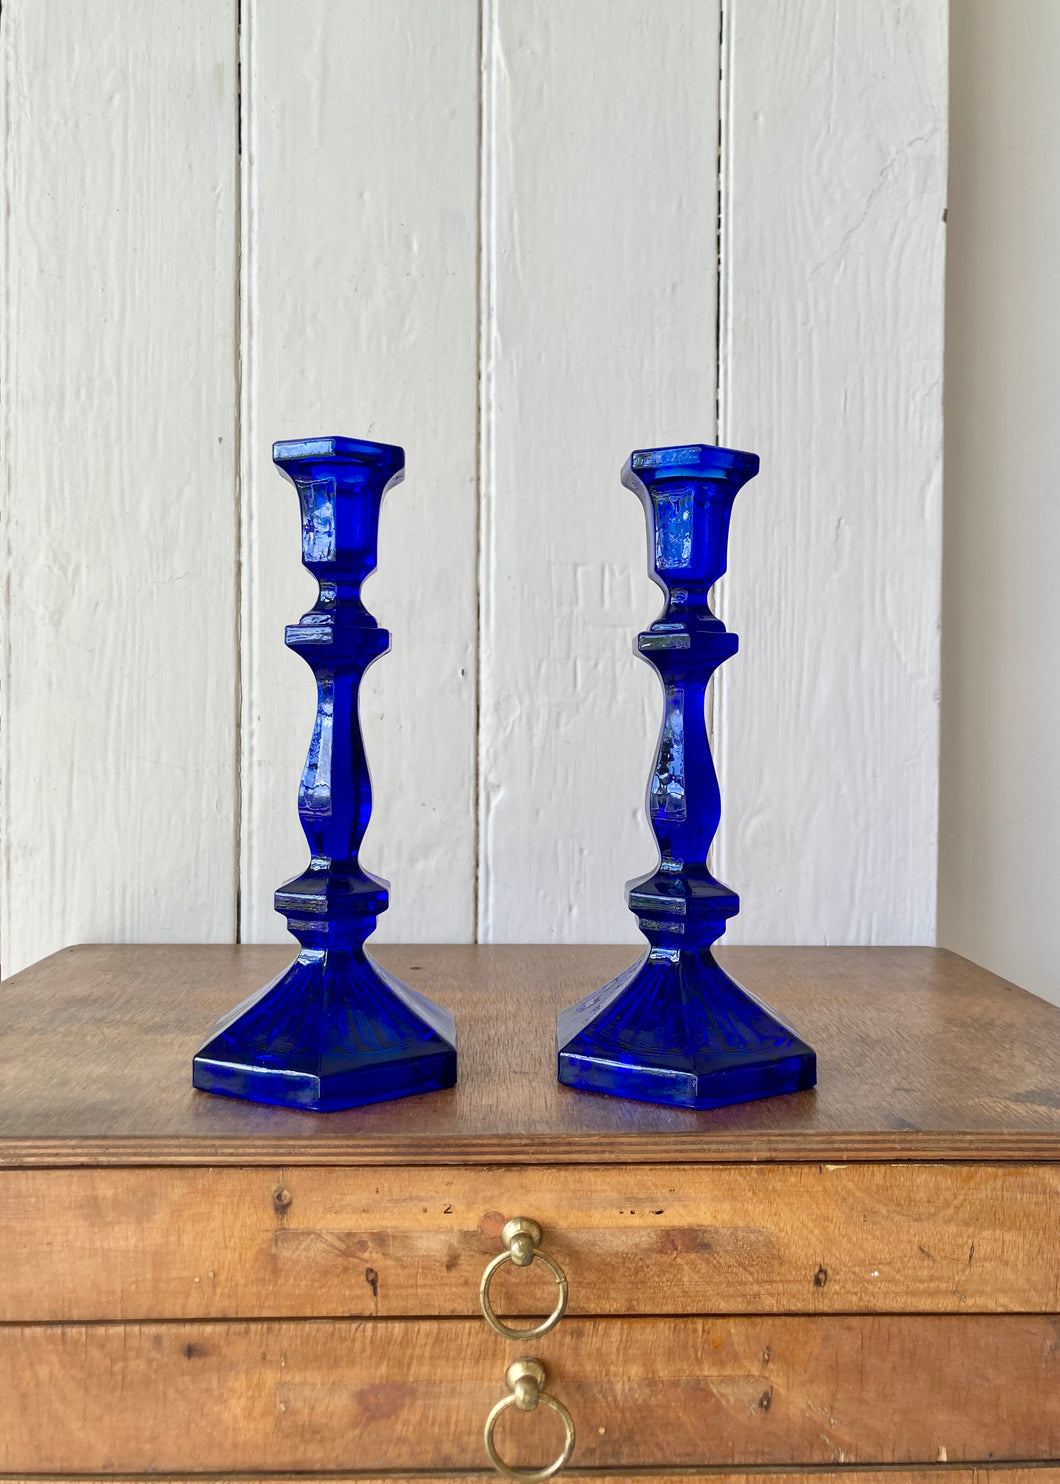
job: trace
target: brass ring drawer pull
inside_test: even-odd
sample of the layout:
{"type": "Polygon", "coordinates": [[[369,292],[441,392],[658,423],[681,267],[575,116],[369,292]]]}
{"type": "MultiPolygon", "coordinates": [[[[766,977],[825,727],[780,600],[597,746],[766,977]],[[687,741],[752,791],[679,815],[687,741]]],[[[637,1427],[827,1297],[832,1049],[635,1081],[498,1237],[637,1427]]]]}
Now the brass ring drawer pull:
{"type": "Polygon", "coordinates": [[[492,1408],[487,1418],[484,1431],[485,1448],[491,1463],[497,1471],[517,1484],[540,1484],[561,1470],[570,1459],[575,1443],[574,1423],[566,1407],[554,1397],[542,1390],[546,1379],[545,1367],[536,1358],[526,1357],[513,1362],[504,1375],[511,1392],[492,1408]],[[522,1411],[532,1411],[542,1402],[557,1414],[563,1423],[565,1438],[562,1452],[551,1464],[539,1469],[516,1469],[508,1465],[498,1454],[493,1437],[495,1426],[503,1412],[513,1406],[522,1411]]]}
{"type": "Polygon", "coordinates": [[[506,1223],[500,1235],[507,1249],[488,1263],[481,1280],[479,1297],[484,1317],[497,1332],[508,1340],[526,1340],[541,1337],[550,1331],[564,1315],[568,1300],[568,1284],[566,1276],[557,1262],[539,1248],[543,1236],[540,1226],[529,1218],[519,1217],[506,1223]],[[536,1257],[551,1271],[557,1285],[558,1294],[555,1306],[548,1318],[535,1327],[524,1329],[510,1327],[497,1317],[490,1302],[490,1286],[493,1276],[504,1263],[511,1261],[516,1267],[529,1267],[536,1257]]]}

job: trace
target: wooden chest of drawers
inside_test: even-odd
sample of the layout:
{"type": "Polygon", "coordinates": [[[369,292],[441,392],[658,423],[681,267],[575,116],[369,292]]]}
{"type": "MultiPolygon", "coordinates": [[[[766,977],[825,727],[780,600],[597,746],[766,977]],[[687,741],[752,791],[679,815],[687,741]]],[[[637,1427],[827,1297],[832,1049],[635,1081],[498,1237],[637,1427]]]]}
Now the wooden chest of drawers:
{"type": "MultiPolygon", "coordinates": [[[[628,948],[424,948],[379,950],[387,965],[458,1012],[461,1082],[453,1091],[327,1116],[266,1109],[192,1092],[189,1058],[211,1021],[283,966],[283,948],[77,947],[10,979],[0,992],[0,1476],[357,1475],[488,1471],[482,1428],[515,1357],[535,1355],[577,1428],[571,1467],[583,1472],[858,1473],[979,1475],[1059,1481],[1060,1409],[1060,1012],[947,952],[923,949],[731,949],[719,956],[816,1046],[821,1077],[817,1091],[700,1114],[577,1094],[554,1083],[554,1014],[630,960],[628,948]],[[494,1333],[480,1314],[479,1280],[512,1217],[531,1217],[569,1283],[568,1312],[546,1336],[517,1344],[494,1333]]],[[[557,1288],[546,1265],[500,1268],[491,1295],[511,1326],[531,1326],[552,1307],[557,1288]]],[[[563,1442],[556,1413],[509,1409],[497,1424],[497,1449],[520,1467],[544,1463],[563,1442]]]]}

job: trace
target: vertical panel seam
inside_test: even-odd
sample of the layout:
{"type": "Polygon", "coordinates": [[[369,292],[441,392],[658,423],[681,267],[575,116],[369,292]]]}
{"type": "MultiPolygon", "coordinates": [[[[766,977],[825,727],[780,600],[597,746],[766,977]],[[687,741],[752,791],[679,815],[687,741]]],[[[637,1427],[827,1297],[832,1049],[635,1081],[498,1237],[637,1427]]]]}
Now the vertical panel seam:
{"type": "Polygon", "coordinates": [[[723,151],[726,139],[724,114],[725,92],[724,50],[725,44],[725,10],[723,0],[718,9],[718,46],[716,76],[717,116],[716,174],[715,297],[715,355],[714,378],[715,382],[714,425],[715,442],[720,444],[722,423],[721,402],[722,306],[723,218],[723,151]]]}
{"type": "Polygon", "coordinates": [[[9,929],[9,895],[11,876],[10,843],[7,815],[10,792],[8,705],[10,694],[11,655],[10,615],[11,609],[11,430],[10,426],[12,311],[11,274],[11,151],[10,106],[11,80],[9,62],[8,23],[0,0],[0,64],[4,68],[3,151],[4,213],[3,228],[3,343],[0,353],[0,400],[2,407],[3,508],[1,512],[0,551],[3,563],[3,610],[0,614],[2,633],[0,640],[0,872],[0,978],[9,929]]]}
{"type": "Polygon", "coordinates": [[[481,761],[480,756],[481,698],[481,599],[482,475],[481,458],[483,401],[482,374],[483,247],[482,234],[483,98],[482,72],[483,62],[483,0],[479,0],[477,14],[478,96],[476,175],[477,204],[476,243],[476,326],[478,337],[476,349],[476,468],[475,491],[475,619],[473,701],[472,854],[472,941],[478,943],[479,915],[479,838],[481,761]]]}
{"type": "MultiPolygon", "coordinates": [[[[718,11],[718,43],[716,77],[717,117],[716,180],[715,293],[715,363],[714,436],[716,445],[722,443],[724,420],[727,408],[723,406],[723,363],[727,363],[729,317],[726,308],[726,285],[724,281],[728,262],[725,239],[728,220],[726,196],[729,180],[726,157],[730,143],[727,125],[729,70],[726,65],[726,49],[728,42],[727,15],[724,0],[720,0],[718,11]]],[[[710,681],[706,722],[709,742],[713,752],[716,746],[719,706],[718,675],[710,681]]],[[[715,868],[719,842],[716,838],[709,854],[710,869],[715,868]]]]}
{"type": "Polygon", "coordinates": [[[251,847],[253,832],[247,827],[252,771],[247,765],[246,748],[253,731],[246,713],[247,698],[253,691],[246,671],[253,658],[252,565],[250,550],[249,463],[253,421],[251,405],[252,390],[250,356],[253,335],[251,266],[250,95],[251,88],[250,45],[252,0],[237,0],[237,125],[236,424],[236,553],[237,575],[236,626],[236,802],[235,853],[236,894],[235,907],[235,942],[242,942],[244,909],[243,886],[253,875],[243,857],[251,847]]]}
{"type": "Polygon", "coordinates": [[[238,944],[242,939],[242,857],[243,811],[242,723],[243,701],[242,654],[243,634],[243,518],[242,399],[243,389],[242,342],[243,290],[242,198],[243,178],[243,91],[242,58],[243,6],[250,0],[236,0],[235,17],[236,87],[235,272],[235,325],[234,329],[235,429],[234,533],[235,539],[235,589],[234,640],[235,644],[234,751],[234,831],[233,842],[234,910],[233,939],[238,944]]]}
{"type": "Polygon", "coordinates": [[[490,880],[488,853],[488,810],[484,796],[486,787],[483,724],[483,666],[492,614],[494,465],[494,334],[496,251],[495,208],[494,94],[493,59],[497,0],[479,0],[478,236],[477,247],[477,304],[478,320],[477,435],[475,701],[473,940],[478,943],[489,937],[488,904],[490,880]]]}

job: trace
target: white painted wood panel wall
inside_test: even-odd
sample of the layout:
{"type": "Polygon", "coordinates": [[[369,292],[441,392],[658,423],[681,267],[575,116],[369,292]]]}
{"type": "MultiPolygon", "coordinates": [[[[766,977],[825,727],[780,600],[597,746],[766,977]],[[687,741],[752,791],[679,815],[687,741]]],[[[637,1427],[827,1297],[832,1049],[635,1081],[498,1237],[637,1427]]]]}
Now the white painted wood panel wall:
{"type": "Polygon", "coordinates": [[[935,925],[942,230],[946,148],[946,0],[883,7],[860,0],[397,0],[193,0],[169,9],[117,0],[7,0],[0,23],[5,96],[4,641],[0,689],[0,951],[5,974],[70,941],[282,939],[271,893],[305,858],[293,800],[314,706],[309,672],[282,647],[282,627],[310,604],[293,497],[269,460],[274,438],[335,431],[405,444],[408,476],[384,506],[379,568],[365,595],[395,644],[366,681],[362,708],[377,798],[364,858],[394,884],[381,940],[635,941],[621,884],[650,865],[653,848],[641,805],[660,713],[654,676],[632,657],[632,635],[657,612],[638,505],[617,480],[630,448],[671,441],[729,441],[763,454],[763,473],[738,500],[722,607],[744,642],[717,689],[715,727],[725,805],[717,862],[745,902],[732,936],[761,941],[931,941],[935,925]]]}
{"type": "Polygon", "coordinates": [[[732,552],[720,612],[741,637],[741,653],[719,673],[715,717],[716,750],[726,809],[715,858],[720,875],[742,890],[742,909],[728,940],[815,943],[931,943],[935,932],[942,487],[942,393],[947,111],[947,15],[942,4],[735,2],[725,43],[720,441],[760,452],[763,471],[734,507],[732,552]]]}
{"type": "Polygon", "coordinates": [[[3,622],[0,686],[0,960],[5,974],[72,941],[226,939],[236,931],[237,475],[237,135],[236,0],[169,6],[24,0],[4,5],[1,20],[4,98],[3,622]]]}

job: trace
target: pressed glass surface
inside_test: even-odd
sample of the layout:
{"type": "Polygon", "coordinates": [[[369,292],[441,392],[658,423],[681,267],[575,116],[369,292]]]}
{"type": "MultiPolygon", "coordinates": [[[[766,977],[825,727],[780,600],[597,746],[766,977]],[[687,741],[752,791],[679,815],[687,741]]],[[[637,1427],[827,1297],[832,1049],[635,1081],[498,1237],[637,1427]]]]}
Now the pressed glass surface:
{"type": "Polygon", "coordinates": [[[403,478],[404,454],[400,448],[345,438],[324,438],[274,444],[274,462],[296,487],[301,505],[303,563],[317,579],[320,593],[312,610],[286,630],[286,644],[312,667],[318,688],[315,724],[299,791],[299,814],[311,853],[306,871],[276,891],[275,904],[301,948],[293,964],[219,1023],[194,1059],[193,1084],[202,1090],[262,1102],[325,1112],[452,1086],[457,1078],[454,1017],[382,968],[363,947],[388,903],[388,883],[363,869],[357,856],[371,813],[371,786],[358,715],[358,686],[367,667],[389,648],[389,635],[364,608],[359,589],[375,565],[380,504],[385,491],[403,478]]]}
{"type": "Polygon", "coordinates": [[[684,1107],[707,1108],[813,1087],[816,1080],[816,1054],[796,1033],[721,968],[710,950],[740,906],[738,896],[707,870],[708,853],[720,820],[720,795],[706,730],[705,693],[712,674],[739,646],[709,606],[710,590],[725,570],[730,515],[736,492],[759,471],[757,455],[703,445],[635,451],[623,471],[622,483],[639,497],[646,515],[650,573],[667,597],[662,614],[636,641],[640,655],[661,675],[665,712],[646,802],[661,856],[655,871],[628,884],[628,902],[650,947],[639,960],[610,983],[561,1013],[558,1019],[558,1073],[560,1082],[577,1089],[684,1107]]]}

